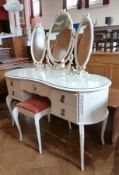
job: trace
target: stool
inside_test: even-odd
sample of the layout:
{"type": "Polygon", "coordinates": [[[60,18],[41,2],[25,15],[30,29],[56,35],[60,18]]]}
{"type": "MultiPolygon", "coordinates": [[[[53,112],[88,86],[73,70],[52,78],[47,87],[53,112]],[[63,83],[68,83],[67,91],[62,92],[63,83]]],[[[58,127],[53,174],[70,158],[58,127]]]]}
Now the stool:
{"type": "Polygon", "coordinates": [[[38,142],[39,148],[39,152],[42,153],[41,139],[40,128],[39,120],[45,115],[49,115],[48,116],[50,120],[50,110],[51,112],[50,102],[48,98],[44,97],[36,96],[34,96],[30,98],[21,102],[17,103],[16,107],[14,108],[12,112],[13,112],[13,118],[17,127],[17,128],[19,132],[19,140],[22,141],[22,134],[21,129],[18,118],[19,114],[19,112],[30,117],[34,118],[36,130],[38,142]]]}

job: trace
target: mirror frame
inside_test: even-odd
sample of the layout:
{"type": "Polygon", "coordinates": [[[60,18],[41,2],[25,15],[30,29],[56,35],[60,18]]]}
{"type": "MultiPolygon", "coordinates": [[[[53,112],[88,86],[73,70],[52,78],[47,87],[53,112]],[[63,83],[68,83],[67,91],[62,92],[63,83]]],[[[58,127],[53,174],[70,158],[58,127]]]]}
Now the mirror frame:
{"type": "Polygon", "coordinates": [[[93,44],[93,35],[94,37],[93,32],[93,24],[91,19],[88,13],[87,15],[83,17],[79,25],[76,35],[75,43],[74,50],[75,60],[76,66],[76,70],[80,71],[85,70],[86,64],[88,63],[90,56],[92,52],[93,44]],[[85,57],[86,57],[83,64],[81,66],[78,61],[77,51],[78,47],[77,49],[78,41],[79,38],[78,37],[81,32],[82,29],[81,28],[82,25],[85,21],[88,22],[90,29],[90,36],[89,47],[88,52],[87,52],[85,57]]]}
{"type": "Polygon", "coordinates": [[[65,63],[69,61],[70,62],[72,62],[71,56],[73,48],[74,35],[73,24],[72,20],[69,14],[69,13],[66,12],[66,10],[63,10],[59,11],[57,15],[56,15],[52,24],[49,31],[47,39],[47,60],[50,65],[58,66],[58,65],[62,67],[65,67],[65,63]],[[71,28],[71,36],[69,45],[67,51],[61,61],[60,60],[56,60],[53,56],[51,52],[50,45],[50,37],[52,30],[53,27],[57,18],[60,16],[63,15],[68,16],[66,17],[70,20],[71,28]]]}
{"type": "MultiPolygon", "coordinates": [[[[45,32],[41,24],[42,23],[37,23],[34,28],[31,36],[31,54],[33,61],[35,65],[44,65],[42,63],[45,55],[46,49],[46,43],[45,39],[46,41],[45,36],[45,32]],[[41,61],[37,61],[34,55],[33,46],[34,34],[35,36],[36,31],[39,27],[42,32],[44,40],[44,48],[42,56],[40,60],[41,61]]],[[[40,41],[40,38],[39,39],[40,41]]]]}

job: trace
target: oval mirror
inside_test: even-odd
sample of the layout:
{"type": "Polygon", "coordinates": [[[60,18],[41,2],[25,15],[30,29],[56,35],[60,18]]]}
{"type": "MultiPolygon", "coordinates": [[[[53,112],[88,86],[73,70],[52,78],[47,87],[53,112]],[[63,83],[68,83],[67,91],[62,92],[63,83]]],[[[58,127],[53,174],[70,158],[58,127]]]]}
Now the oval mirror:
{"type": "Polygon", "coordinates": [[[31,55],[35,64],[38,64],[41,63],[41,65],[45,54],[46,47],[45,38],[45,33],[43,27],[42,28],[41,24],[37,24],[34,28],[33,33],[32,31],[31,42],[31,55]]]}
{"type": "Polygon", "coordinates": [[[72,44],[73,28],[73,24],[71,19],[68,13],[64,11],[60,11],[56,17],[53,24],[52,25],[49,32],[48,39],[48,56],[51,62],[57,63],[66,62],[68,58],[67,58],[71,48],[72,44]]]}
{"type": "Polygon", "coordinates": [[[75,56],[76,66],[79,71],[85,69],[86,65],[89,60],[92,50],[93,44],[93,26],[92,21],[89,16],[88,14],[87,16],[83,17],[80,23],[76,34],[75,47],[75,56]]]}

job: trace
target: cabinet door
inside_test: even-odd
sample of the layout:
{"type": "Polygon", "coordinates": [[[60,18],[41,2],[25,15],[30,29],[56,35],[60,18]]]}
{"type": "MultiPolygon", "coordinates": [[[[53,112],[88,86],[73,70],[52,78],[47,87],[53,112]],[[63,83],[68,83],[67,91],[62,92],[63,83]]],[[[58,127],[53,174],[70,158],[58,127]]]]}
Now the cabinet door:
{"type": "Polygon", "coordinates": [[[111,64],[111,69],[110,76],[112,80],[112,88],[119,89],[119,77],[118,79],[119,73],[119,65],[117,64],[118,65],[114,64],[112,66],[111,64]]]}
{"type": "Polygon", "coordinates": [[[87,67],[86,68],[87,71],[92,74],[96,74],[104,76],[109,77],[109,65],[108,64],[98,63],[88,63],[87,67]]]}

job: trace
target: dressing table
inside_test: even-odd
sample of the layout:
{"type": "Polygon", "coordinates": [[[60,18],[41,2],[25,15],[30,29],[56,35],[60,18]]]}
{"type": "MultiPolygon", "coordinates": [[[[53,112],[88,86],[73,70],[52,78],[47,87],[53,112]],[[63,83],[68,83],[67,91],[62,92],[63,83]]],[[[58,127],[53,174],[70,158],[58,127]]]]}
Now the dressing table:
{"type": "Polygon", "coordinates": [[[61,11],[55,18],[48,35],[46,39],[44,31],[41,25],[37,25],[34,29],[32,34],[31,45],[31,52],[34,63],[34,67],[31,68],[17,69],[10,71],[5,74],[7,83],[8,91],[7,103],[12,116],[11,102],[13,98],[21,101],[27,98],[32,94],[37,94],[41,96],[45,96],[49,98],[51,102],[51,113],[58,117],[68,121],[76,124],[79,126],[80,144],[81,170],[84,171],[84,140],[85,136],[84,127],[86,125],[102,122],[101,139],[103,145],[104,143],[104,134],[108,117],[108,111],[107,107],[109,87],[111,82],[108,78],[97,75],[92,74],[88,74],[88,72],[85,72],[85,68],[90,56],[92,50],[93,40],[93,29],[92,22],[89,16],[84,16],[81,21],[78,30],[76,34],[74,34],[73,29],[72,20],[67,12],[61,11]],[[66,32],[67,41],[66,43],[62,34],[64,35],[64,31],[66,32]],[[45,64],[43,63],[45,53],[47,59],[45,64]],[[75,59],[75,66],[72,66],[73,59],[75,59]],[[64,42],[65,42],[65,49],[62,48],[64,42]],[[67,36],[67,30],[70,31],[67,36]],[[74,48],[74,55],[72,54],[74,48]]]}

